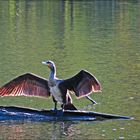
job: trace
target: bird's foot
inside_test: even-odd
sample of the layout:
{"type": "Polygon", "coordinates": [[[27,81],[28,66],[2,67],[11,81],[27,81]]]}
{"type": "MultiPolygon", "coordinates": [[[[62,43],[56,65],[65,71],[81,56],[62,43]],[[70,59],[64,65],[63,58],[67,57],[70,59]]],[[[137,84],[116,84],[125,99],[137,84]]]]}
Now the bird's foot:
{"type": "Polygon", "coordinates": [[[57,110],[57,116],[62,117],[64,113],[64,110],[62,108],[61,110],[57,110]]]}
{"type": "Polygon", "coordinates": [[[63,111],[63,109],[60,110],[56,109],[52,109],[51,112],[56,115],[59,116],[63,116],[64,109],[63,111]]]}
{"type": "Polygon", "coordinates": [[[55,114],[57,114],[58,111],[57,108],[53,108],[55,109],[51,109],[51,112],[55,114]]]}

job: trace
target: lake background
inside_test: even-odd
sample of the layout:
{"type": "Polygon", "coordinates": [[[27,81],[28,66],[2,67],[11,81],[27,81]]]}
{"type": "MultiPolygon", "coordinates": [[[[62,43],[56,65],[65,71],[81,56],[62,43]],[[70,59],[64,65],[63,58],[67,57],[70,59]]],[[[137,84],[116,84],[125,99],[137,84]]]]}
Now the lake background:
{"type": "MultiPolygon", "coordinates": [[[[31,72],[44,77],[48,78],[49,74],[49,69],[41,64],[42,60],[52,60],[56,63],[57,69],[57,76],[64,79],[70,77],[82,69],[86,69],[95,75],[102,84],[102,93],[93,94],[90,96],[98,102],[98,104],[94,106],[87,100],[84,98],[78,100],[73,96],[74,103],[77,108],[83,110],[93,111],[131,116],[135,118],[134,120],[124,121],[120,121],[86,122],[28,122],[24,121],[20,122],[0,122],[0,139],[115,139],[140,139],[140,133],[140,69],[140,0],[54,0],[1,0],[0,3],[0,86],[17,76],[27,72],[31,72]]],[[[41,109],[48,109],[53,108],[54,105],[51,99],[43,99],[23,97],[4,97],[0,99],[0,105],[11,105],[29,107],[41,109]]]]}

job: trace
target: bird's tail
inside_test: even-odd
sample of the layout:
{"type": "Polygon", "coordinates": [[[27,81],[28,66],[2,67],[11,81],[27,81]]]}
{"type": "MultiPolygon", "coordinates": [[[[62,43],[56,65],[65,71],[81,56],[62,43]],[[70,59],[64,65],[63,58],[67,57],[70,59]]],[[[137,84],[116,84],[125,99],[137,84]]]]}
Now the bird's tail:
{"type": "Polygon", "coordinates": [[[69,103],[69,104],[64,105],[64,110],[77,110],[77,109],[73,104],[69,103]]]}

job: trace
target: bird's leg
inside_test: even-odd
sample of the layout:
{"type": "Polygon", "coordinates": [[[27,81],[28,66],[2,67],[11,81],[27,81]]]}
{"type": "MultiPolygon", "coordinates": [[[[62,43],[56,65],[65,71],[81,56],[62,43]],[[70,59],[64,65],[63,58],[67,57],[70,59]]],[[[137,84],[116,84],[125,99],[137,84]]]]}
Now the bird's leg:
{"type": "Polygon", "coordinates": [[[54,110],[52,111],[57,112],[57,102],[53,96],[52,96],[54,104],[55,102],[54,110]]]}
{"type": "Polygon", "coordinates": [[[57,102],[55,102],[55,105],[54,110],[57,110],[57,102]]]}
{"type": "Polygon", "coordinates": [[[56,115],[60,117],[62,117],[64,112],[64,108],[63,110],[64,106],[64,104],[61,105],[62,109],[60,110],[56,110],[56,115]]]}
{"type": "Polygon", "coordinates": [[[65,92],[63,92],[62,96],[63,102],[62,106],[61,104],[62,112],[63,112],[65,108],[65,106],[67,102],[67,89],[65,92]]]}
{"type": "Polygon", "coordinates": [[[64,111],[65,104],[63,104],[61,105],[62,111],[64,111]]]}
{"type": "Polygon", "coordinates": [[[90,100],[93,104],[97,104],[98,103],[89,96],[85,96],[86,98],[86,99],[90,100]]]}

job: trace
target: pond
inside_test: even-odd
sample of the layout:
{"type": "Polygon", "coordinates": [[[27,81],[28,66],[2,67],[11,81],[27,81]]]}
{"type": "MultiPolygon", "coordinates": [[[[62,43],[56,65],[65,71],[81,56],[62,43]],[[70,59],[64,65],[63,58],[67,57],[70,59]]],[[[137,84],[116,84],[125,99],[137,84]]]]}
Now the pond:
{"type": "MultiPolygon", "coordinates": [[[[83,110],[101,112],[135,117],[134,119],[125,121],[118,120],[97,122],[70,122],[72,121],[64,122],[31,122],[23,121],[9,122],[5,121],[0,123],[0,139],[84,139],[136,139],[140,138],[140,94],[139,96],[140,88],[139,82],[140,76],[140,4],[139,0],[69,0],[65,1],[61,0],[2,0],[0,2],[0,86],[4,85],[8,81],[17,76],[27,72],[31,72],[46,78],[48,78],[49,74],[49,69],[40,63],[44,60],[52,60],[56,63],[57,69],[57,76],[64,79],[70,77],[82,69],[86,69],[95,75],[102,85],[102,93],[92,94],[91,97],[99,103],[93,106],[89,101],[84,98],[77,100],[72,94],[73,102],[77,108],[83,110]]],[[[51,99],[43,99],[23,97],[4,97],[0,99],[0,105],[10,106],[11,105],[41,109],[48,109],[53,108],[54,105],[51,99]]]]}

